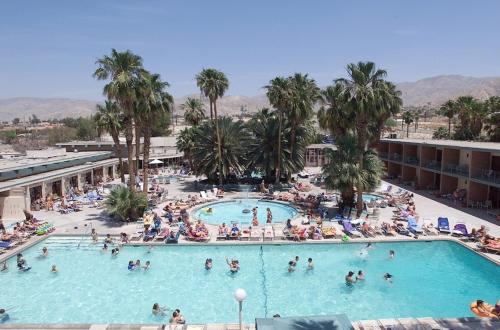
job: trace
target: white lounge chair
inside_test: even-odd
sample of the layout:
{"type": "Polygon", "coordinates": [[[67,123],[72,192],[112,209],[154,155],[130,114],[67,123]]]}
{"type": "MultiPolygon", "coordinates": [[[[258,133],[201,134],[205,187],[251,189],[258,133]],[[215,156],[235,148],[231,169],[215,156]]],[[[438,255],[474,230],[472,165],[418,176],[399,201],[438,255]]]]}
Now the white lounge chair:
{"type": "Polygon", "coordinates": [[[262,228],[260,227],[253,227],[251,231],[250,238],[251,241],[260,241],[262,238],[262,228]]]}
{"type": "Polygon", "coordinates": [[[264,231],[264,235],[263,237],[264,241],[272,241],[274,238],[274,230],[272,226],[265,226],[264,231]]]}

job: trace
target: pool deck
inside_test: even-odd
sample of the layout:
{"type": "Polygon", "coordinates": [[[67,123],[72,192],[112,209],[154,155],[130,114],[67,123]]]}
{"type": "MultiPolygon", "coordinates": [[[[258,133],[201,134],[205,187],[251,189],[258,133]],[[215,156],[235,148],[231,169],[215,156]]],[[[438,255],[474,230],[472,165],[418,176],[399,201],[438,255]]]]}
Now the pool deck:
{"type": "MultiPolygon", "coordinates": [[[[473,318],[449,318],[445,319],[423,318],[402,318],[398,319],[390,319],[372,320],[352,321],[350,329],[337,329],[340,330],[435,330],[455,329],[465,330],[484,329],[489,330],[500,329],[500,320],[473,318]]],[[[239,324],[202,324],[174,325],[166,324],[162,325],[126,324],[57,324],[51,325],[29,324],[1,324],[0,329],[25,330],[61,330],[65,329],[70,330],[239,330],[239,324]]],[[[255,324],[245,324],[243,329],[248,330],[255,330],[255,324]]]]}

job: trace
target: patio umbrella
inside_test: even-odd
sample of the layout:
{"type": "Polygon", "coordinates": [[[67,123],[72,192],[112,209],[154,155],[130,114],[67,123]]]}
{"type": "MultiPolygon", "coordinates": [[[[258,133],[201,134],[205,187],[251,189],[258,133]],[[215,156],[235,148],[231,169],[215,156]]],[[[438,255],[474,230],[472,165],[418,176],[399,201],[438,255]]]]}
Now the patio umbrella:
{"type": "Polygon", "coordinates": [[[150,160],[149,164],[163,164],[163,162],[157,159],[155,159],[151,161],[150,160]]]}

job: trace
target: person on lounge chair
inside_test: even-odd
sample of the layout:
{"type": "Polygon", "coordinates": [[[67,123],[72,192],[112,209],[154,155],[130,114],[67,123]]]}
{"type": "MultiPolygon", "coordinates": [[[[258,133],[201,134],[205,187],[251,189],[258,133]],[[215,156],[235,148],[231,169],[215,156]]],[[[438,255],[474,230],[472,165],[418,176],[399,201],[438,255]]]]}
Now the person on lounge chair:
{"type": "Polygon", "coordinates": [[[233,224],[233,227],[231,229],[230,236],[234,238],[236,238],[240,236],[240,230],[237,226],[237,224],[233,224]]]}

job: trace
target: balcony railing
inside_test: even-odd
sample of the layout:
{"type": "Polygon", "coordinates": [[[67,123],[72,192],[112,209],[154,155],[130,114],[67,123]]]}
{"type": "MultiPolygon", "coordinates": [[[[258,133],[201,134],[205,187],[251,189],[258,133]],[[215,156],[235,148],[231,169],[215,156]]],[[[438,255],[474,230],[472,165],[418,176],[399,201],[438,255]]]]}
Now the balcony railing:
{"type": "Polygon", "coordinates": [[[422,167],[434,170],[436,170],[440,171],[441,169],[441,162],[434,160],[423,160],[422,163],[422,167]]]}
{"type": "Polygon", "coordinates": [[[378,153],[380,158],[384,159],[388,159],[388,152],[380,152],[378,153]]]}
{"type": "Polygon", "coordinates": [[[491,170],[491,169],[472,168],[471,174],[472,178],[483,181],[488,182],[492,182],[500,184],[500,171],[491,170]]]}
{"type": "Polygon", "coordinates": [[[418,166],[419,164],[419,159],[415,157],[406,157],[405,162],[407,164],[414,165],[418,166]]]}
{"type": "Polygon", "coordinates": [[[395,153],[391,153],[389,156],[390,160],[399,161],[403,160],[402,159],[401,154],[395,153]]]}
{"type": "Polygon", "coordinates": [[[462,165],[450,163],[449,163],[445,165],[443,169],[443,172],[445,172],[462,176],[469,176],[469,167],[466,165],[462,165]]]}

